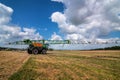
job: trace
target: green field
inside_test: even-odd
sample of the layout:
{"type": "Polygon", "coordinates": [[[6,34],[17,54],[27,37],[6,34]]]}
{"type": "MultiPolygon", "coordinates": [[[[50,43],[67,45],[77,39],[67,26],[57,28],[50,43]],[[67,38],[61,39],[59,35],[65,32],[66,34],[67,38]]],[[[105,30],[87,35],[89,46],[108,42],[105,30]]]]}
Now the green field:
{"type": "Polygon", "coordinates": [[[29,55],[25,52],[19,51],[21,52],[7,51],[0,51],[0,71],[3,71],[1,72],[0,73],[0,80],[8,80],[6,79],[13,80],[119,80],[120,78],[120,51],[49,51],[48,54],[44,55],[41,54],[37,55],[29,55]],[[8,59],[10,60],[7,60],[8,59]]]}

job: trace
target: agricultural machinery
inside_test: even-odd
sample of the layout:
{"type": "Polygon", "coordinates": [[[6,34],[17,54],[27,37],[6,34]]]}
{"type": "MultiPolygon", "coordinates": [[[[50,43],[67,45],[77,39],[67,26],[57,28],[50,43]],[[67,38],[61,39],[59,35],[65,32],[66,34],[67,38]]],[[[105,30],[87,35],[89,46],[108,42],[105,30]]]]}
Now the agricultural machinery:
{"type": "Polygon", "coordinates": [[[47,50],[48,50],[49,44],[68,44],[71,42],[68,40],[31,40],[33,41],[28,41],[26,42],[30,43],[28,49],[27,50],[29,54],[40,54],[38,53],[46,54],[47,50]]]}

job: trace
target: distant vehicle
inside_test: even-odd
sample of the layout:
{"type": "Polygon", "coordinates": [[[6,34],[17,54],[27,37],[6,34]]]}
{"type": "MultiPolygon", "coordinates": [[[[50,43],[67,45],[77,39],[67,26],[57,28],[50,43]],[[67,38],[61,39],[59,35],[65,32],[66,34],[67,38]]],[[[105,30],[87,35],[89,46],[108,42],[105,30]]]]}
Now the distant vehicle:
{"type": "Polygon", "coordinates": [[[38,54],[43,53],[41,54],[46,54],[48,49],[49,44],[43,44],[38,42],[34,42],[34,43],[29,44],[29,46],[27,50],[28,53],[31,54],[38,54]]]}
{"type": "Polygon", "coordinates": [[[23,41],[29,44],[29,46],[27,50],[29,54],[40,54],[41,52],[42,54],[46,54],[49,46],[49,44],[69,44],[70,42],[69,40],[32,40],[32,41],[29,41],[29,40],[23,41]],[[33,42],[33,43],[32,43],[33,42]],[[30,44],[29,44],[30,43],[30,44]]]}

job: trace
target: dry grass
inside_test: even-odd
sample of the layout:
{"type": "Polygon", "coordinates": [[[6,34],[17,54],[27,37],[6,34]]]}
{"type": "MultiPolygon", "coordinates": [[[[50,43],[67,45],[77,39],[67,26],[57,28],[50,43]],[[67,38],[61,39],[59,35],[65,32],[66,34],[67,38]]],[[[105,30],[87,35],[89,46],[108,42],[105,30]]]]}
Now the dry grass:
{"type": "Polygon", "coordinates": [[[9,77],[19,69],[27,58],[30,56],[24,52],[20,53],[22,52],[10,51],[0,51],[0,80],[7,80],[8,78],[9,77]]]}
{"type": "Polygon", "coordinates": [[[11,80],[118,80],[120,77],[120,51],[51,51],[46,55],[31,55],[31,56],[27,62],[23,65],[23,67],[18,70],[19,71],[15,73],[8,79],[11,80]]]}
{"type": "Polygon", "coordinates": [[[35,55],[29,55],[25,52],[7,51],[0,51],[0,79],[3,80],[8,80],[6,79],[13,80],[119,80],[120,76],[120,51],[49,51],[47,55],[41,55],[43,54],[35,55]]]}

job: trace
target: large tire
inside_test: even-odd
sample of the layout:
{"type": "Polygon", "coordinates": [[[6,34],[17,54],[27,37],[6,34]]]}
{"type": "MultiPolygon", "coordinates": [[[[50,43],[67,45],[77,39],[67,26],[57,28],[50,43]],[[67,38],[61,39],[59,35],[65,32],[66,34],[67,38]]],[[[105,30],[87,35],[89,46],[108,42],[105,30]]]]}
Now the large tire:
{"type": "Polygon", "coordinates": [[[39,54],[39,52],[38,48],[33,48],[32,50],[32,54],[39,54]]]}
{"type": "Polygon", "coordinates": [[[46,49],[42,49],[42,52],[40,53],[45,54],[47,53],[47,50],[46,49]]]}

